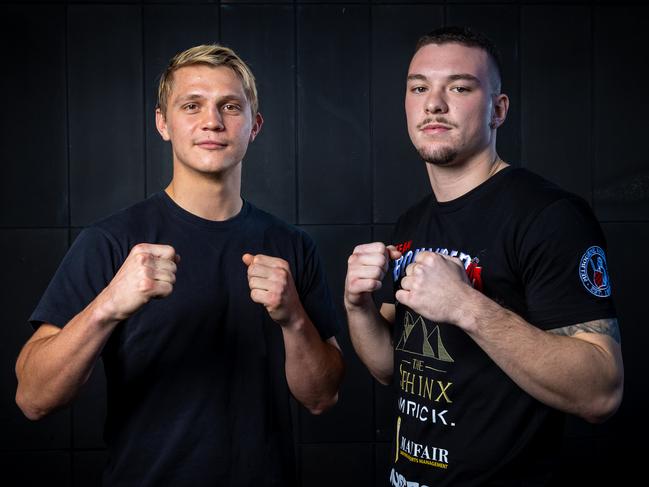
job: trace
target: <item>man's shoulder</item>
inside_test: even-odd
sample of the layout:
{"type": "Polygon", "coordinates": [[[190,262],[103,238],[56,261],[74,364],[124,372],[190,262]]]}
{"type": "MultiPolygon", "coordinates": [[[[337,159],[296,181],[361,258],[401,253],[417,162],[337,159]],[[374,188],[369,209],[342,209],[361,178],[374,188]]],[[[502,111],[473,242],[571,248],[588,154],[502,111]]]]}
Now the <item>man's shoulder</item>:
{"type": "Polygon", "coordinates": [[[559,199],[567,197],[571,198],[578,196],[564,189],[555,183],[544,177],[530,170],[520,167],[512,167],[509,171],[507,185],[513,191],[520,195],[530,195],[528,196],[544,199],[559,199]]]}
{"type": "Polygon", "coordinates": [[[530,242],[543,242],[549,239],[553,239],[560,243],[568,241],[577,242],[584,236],[591,238],[602,239],[601,227],[590,205],[583,197],[562,188],[541,176],[525,169],[517,169],[512,171],[508,186],[509,198],[500,209],[508,208],[507,215],[503,220],[504,224],[522,238],[533,246],[530,242]]]}
{"type": "Polygon", "coordinates": [[[427,195],[403,212],[397,222],[397,228],[406,228],[419,225],[422,219],[426,220],[429,216],[438,211],[449,212],[456,218],[463,218],[467,215],[482,215],[480,219],[489,214],[511,221],[531,222],[548,208],[554,208],[555,212],[559,211],[576,212],[583,215],[592,215],[592,210],[589,204],[580,196],[564,189],[542,176],[524,168],[510,166],[467,194],[449,203],[438,204],[432,193],[427,195]]]}
{"type": "Polygon", "coordinates": [[[92,223],[89,228],[99,229],[110,234],[120,234],[125,232],[134,231],[141,227],[146,222],[148,223],[156,221],[160,211],[160,194],[156,193],[145,199],[119,210],[92,223]]]}
{"type": "Polygon", "coordinates": [[[250,210],[249,217],[251,223],[259,229],[263,230],[264,234],[270,237],[297,239],[310,239],[308,233],[295,225],[284,220],[267,211],[260,208],[249,202],[250,210]]]}
{"type": "Polygon", "coordinates": [[[511,168],[508,172],[507,177],[503,179],[503,184],[501,189],[503,197],[509,199],[512,209],[517,208],[524,213],[539,212],[557,203],[582,209],[590,209],[588,203],[580,196],[562,188],[555,183],[538,174],[524,168],[511,168]]]}

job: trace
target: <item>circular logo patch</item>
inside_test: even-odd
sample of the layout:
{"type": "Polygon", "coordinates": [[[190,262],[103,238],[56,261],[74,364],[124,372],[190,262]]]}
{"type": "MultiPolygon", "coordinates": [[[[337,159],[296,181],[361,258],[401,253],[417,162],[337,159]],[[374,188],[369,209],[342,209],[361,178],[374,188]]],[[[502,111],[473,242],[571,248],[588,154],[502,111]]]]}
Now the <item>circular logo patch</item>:
{"type": "Polygon", "coordinates": [[[607,268],[606,258],[603,249],[598,246],[592,246],[585,252],[580,261],[579,270],[579,275],[582,282],[586,289],[592,294],[598,297],[609,297],[611,294],[611,288],[607,268]]]}

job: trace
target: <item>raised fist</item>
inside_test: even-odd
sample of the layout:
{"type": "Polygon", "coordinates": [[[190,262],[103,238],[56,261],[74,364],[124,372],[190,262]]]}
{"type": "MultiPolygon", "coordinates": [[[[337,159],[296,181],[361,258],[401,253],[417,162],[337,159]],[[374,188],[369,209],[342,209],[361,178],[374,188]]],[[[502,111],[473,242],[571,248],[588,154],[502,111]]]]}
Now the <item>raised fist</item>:
{"type": "Polygon", "coordinates": [[[346,306],[364,306],[371,303],[371,293],[381,288],[383,278],[388,269],[390,259],[398,259],[402,254],[393,246],[387,246],[380,242],[376,242],[357,246],[348,260],[348,268],[346,277],[344,298],[346,306]]]}
{"type": "Polygon", "coordinates": [[[103,309],[110,319],[121,321],[125,320],[153,298],[163,298],[171,294],[176,278],[177,265],[180,260],[173,247],[165,245],[141,243],[134,246],[119,270],[101,294],[103,309]]]}
{"type": "Polygon", "coordinates": [[[242,259],[248,268],[247,273],[251,298],[254,302],[264,305],[270,316],[274,321],[283,326],[289,325],[304,311],[297,292],[288,262],[280,258],[267,256],[262,254],[243,254],[242,259]]]}

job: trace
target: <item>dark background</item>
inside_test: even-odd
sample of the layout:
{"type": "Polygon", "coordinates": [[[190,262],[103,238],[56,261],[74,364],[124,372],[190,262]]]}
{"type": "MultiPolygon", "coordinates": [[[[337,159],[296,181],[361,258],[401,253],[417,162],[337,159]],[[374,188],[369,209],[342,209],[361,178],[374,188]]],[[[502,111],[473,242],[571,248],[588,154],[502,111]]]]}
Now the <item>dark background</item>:
{"type": "MultiPolygon", "coordinates": [[[[648,333],[645,308],[649,238],[649,167],[646,152],[649,107],[648,19],[642,7],[606,4],[543,2],[322,2],[123,2],[52,2],[1,4],[2,70],[0,77],[1,146],[0,289],[2,324],[0,339],[0,472],[2,485],[97,486],[105,454],[101,433],[105,407],[101,364],[74,406],[34,424],[25,419],[15,405],[14,361],[31,331],[26,320],[72,240],[86,224],[164,188],[171,175],[171,152],[156,133],[153,118],[157,77],[172,55],[192,45],[217,41],[234,48],[250,64],[258,80],[264,128],[243,162],[245,196],[256,204],[305,229],[316,239],[325,261],[332,290],[342,316],[342,291],[347,257],[357,243],[387,239],[399,213],[430,190],[425,170],[407,138],[403,101],[406,69],[419,34],[445,24],[468,24],[486,33],[500,45],[504,60],[504,91],[510,95],[511,107],[506,125],[499,130],[499,153],[513,165],[528,167],[590,201],[609,241],[609,262],[622,330],[626,373],[625,400],[616,418],[596,427],[574,418],[569,421],[562,450],[565,485],[622,485],[620,478],[643,474],[643,444],[647,437],[646,414],[649,410],[645,362],[648,333]]],[[[355,356],[345,329],[339,337],[349,365],[337,408],[316,419],[301,410],[297,422],[298,466],[304,486],[384,486],[391,429],[391,399],[387,390],[374,382],[355,356]]]]}

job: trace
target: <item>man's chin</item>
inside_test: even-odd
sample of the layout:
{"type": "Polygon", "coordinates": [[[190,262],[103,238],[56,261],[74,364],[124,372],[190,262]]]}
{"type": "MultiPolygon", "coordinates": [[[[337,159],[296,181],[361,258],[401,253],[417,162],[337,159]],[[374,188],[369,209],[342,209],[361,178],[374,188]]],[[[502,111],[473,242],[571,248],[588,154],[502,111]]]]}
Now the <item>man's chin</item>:
{"type": "Polygon", "coordinates": [[[423,160],[428,164],[436,166],[443,167],[452,166],[455,162],[457,158],[457,151],[450,148],[445,148],[433,151],[429,151],[422,149],[418,151],[423,160]]]}
{"type": "Polygon", "coordinates": [[[219,178],[239,169],[240,167],[240,162],[227,161],[221,160],[202,160],[198,161],[193,161],[190,163],[181,163],[185,171],[192,173],[214,178],[214,177],[219,178]]]}

